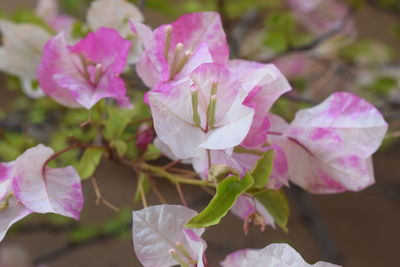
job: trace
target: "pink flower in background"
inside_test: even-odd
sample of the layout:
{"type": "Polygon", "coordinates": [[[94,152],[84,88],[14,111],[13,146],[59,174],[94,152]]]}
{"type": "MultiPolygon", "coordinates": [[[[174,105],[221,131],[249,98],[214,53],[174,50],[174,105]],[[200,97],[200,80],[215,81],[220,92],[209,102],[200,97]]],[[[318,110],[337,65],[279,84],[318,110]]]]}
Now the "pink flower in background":
{"type": "Polygon", "coordinates": [[[374,183],[374,178],[371,157],[380,145],[387,130],[387,124],[379,111],[366,101],[350,93],[337,92],[320,104],[312,108],[300,110],[291,124],[270,132],[271,142],[280,146],[285,153],[287,159],[289,176],[291,181],[308,191],[315,193],[334,193],[346,191],[359,191],[374,183]]]}
{"type": "Polygon", "coordinates": [[[222,267],[262,267],[266,266],[293,267],[340,267],[340,266],[333,264],[325,262],[318,262],[314,264],[310,264],[306,263],[299,253],[287,244],[281,243],[282,244],[277,243],[275,244],[271,244],[266,247],[262,249],[245,249],[233,252],[234,253],[229,254],[221,264],[222,267]]]}
{"type": "Polygon", "coordinates": [[[67,15],[59,14],[59,7],[58,0],[39,0],[36,9],[36,15],[41,18],[45,22],[56,32],[63,32],[68,35],[72,29],[75,19],[67,15]]]}
{"type": "MultiPolygon", "coordinates": [[[[320,35],[339,27],[343,23],[344,19],[348,14],[348,9],[346,5],[336,0],[288,0],[288,5],[292,8],[294,15],[299,21],[301,23],[313,33],[313,34],[320,35]]],[[[353,21],[348,21],[342,32],[347,35],[351,35],[355,34],[356,30],[353,21]]]]}
{"type": "Polygon", "coordinates": [[[192,218],[197,215],[197,212],[183,206],[177,205],[157,205],[133,212],[133,225],[132,229],[134,249],[139,261],[145,266],[150,266],[165,267],[178,265],[180,263],[177,259],[188,264],[190,261],[190,267],[194,264],[199,267],[204,267],[203,262],[203,255],[206,248],[206,242],[200,237],[206,229],[202,228],[194,229],[185,228],[184,225],[192,218]]]}
{"type": "Polygon", "coordinates": [[[63,168],[52,168],[45,166],[46,161],[54,154],[53,149],[39,145],[26,151],[13,162],[4,164],[0,164],[0,197],[1,209],[0,218],[0,240],[2,240],[8,229],[13,224],[33,212],[40,213],[54,213],[73,218],[79,220],[79,215],[83,207],[83,198],[81,186],[81,180],[76,170],[71,166],[63,168]]]}
{"type": "Polygon", "coordinates": [[[205,63],[192,72],[188,78],[176,83],[167,83],[149,92],[149,101],[154,121],[154,125],[157,135],[178,159],[187,159],[199,157],[203,160],[207,150],[218,150],[231,149],[242,142],[249,130],[253,118],[254,110],[242,104],[242,92],[241,85],[224,66],[212,63],[205,63]]]}
{"type": "Polygon", "coordinates": [[[228,63],[229,50],[224,31],[221,22],[219,14],[215,12],[201,12],[181,16],[176,22],[158,27],[153,31],[145,25],[133,20],[131,22],[133,32],[137,34],[141,40],[145,50],[136,67],[137,73],[146,85],[151,88],[158,84],[159,82],[163,82],[180,79],[192,71],[202,63],[213,62],[223,64],[228,63]]]}
{"type": "Polygon", "coordinates": [[[130,106],[129,98],[126,95],[126,88],[124,82],[119,76],[124,69],[131,45],[129,41],[122,38],[116,30],[105,28],[99,28],[96,32],[90,33],[83,39],[73,46],[67,46],[63,32],[54,37],[46,44],[42,58],[38,70],[38,77],[41,88],[48,95],[61,104],[68,107],[77,108],[83,107],[89,109],[102,98],[113,98],[122,106],[130,106]]]}

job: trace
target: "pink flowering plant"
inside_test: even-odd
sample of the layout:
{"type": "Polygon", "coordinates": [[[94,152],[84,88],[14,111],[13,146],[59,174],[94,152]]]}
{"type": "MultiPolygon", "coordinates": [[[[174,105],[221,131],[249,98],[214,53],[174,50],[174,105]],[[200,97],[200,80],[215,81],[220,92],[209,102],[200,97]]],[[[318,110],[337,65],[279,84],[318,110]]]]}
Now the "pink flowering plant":
{"type": "MultiPolygon", "coordinates": [[[[289,31],[293,38],[308,40],[325,32],[337,31],[319,40],[331,42],[329,53],[336,53],[343,42],[354,39],[357,31],[346,6],[338,1],[286,1],[284,8],[293,15],[278,17],[284,22],[264,32],[264,43],[251,53],[257,33],[250,32],[238,48],[231,22],[240,18],[240,9],[233,7],[227,11],[234,19],[228,23],[224,13],[214,12],[210,0],[194,9],[206,11],[183,14],[174,21],[151,29],[138,6],[124,0],[95,0],[88,8],[86,22],[62,13],[57,0],[41,0],[34,12],[20,20],[4,17],[0,21],[3,44],[0,48],[0,69],[8,74],[9,86],[24,92],[0,119],[0,241],[18,233],[19,221],[34,213],[59,215],[29,216],[48,224],[57,219],[59,228],[70,230],[68,245],[78,247],[86,242],[128,233],[133,240],[132,257],[136,256],[143,266],[165,267],[179,265],[185,267],[217,266],[207,258],[207,228],[224,223],[227,214],[232,213],[240,219],[243,227],[229,235],[228,239],[235,239],[235,235],[248,234],[253,225],[261,231],[269,227],[288,232],[289,204],[286,194],[292,190],[303,190],[310,194],[332,194],[350,191],[361,191],[375,183],[372,157],[384,140],[388,127],[382,111],[350,88],[316,92],[313,84],[306,91],[298,88],[299,77],[306,77],[317,68],[314,64],[322,54],[316,43],[309,47],[311,55],[297,53],[307,46],[282,39],[281,31],[289,31]],[[135,186],[134,202],[141,202],[142,210],[130,202],[120,206],[104,195],[95,178],[107,160],[134,174],[135,186]],[[91,190],[95,193],[95,202],[118,213],[100,227],[76,223],[90,199],[86,194],[91,190]],[[190,188],[204,190],[208,203],[201,208],[193,206],[184,190],[190,188]],[[164,179],[176,188],[176,199],[172,202],[164,189],[168,184],[156,187],[164,179]],[[293,20],[302,25],[302,32],[281,25],[293,20]],[[304,100],[304,96],[316,96],[315,100],[305,101],[301,108],[289,100],[304,100]],[[149,200],[154,195],[158,203],[149,200]]],[[[219,264],[225,267],[276,266],[339,266],[328,262],[307,263],[294,248],[284,243],[272,243],[267,237],[264,248],[244,248],[228,253],[219,264]]],[[[50,256],[37,259],[34,264],[45,264],[54,258],[50,256]]],[[[274,9],[279,7],[260,4],[259,8],[274,9]]]]}

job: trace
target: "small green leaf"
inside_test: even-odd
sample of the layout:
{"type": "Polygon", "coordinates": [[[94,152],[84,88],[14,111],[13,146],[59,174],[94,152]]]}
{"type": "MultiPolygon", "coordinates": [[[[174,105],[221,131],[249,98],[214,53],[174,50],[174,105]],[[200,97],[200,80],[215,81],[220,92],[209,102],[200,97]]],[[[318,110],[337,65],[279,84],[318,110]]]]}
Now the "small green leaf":
{"type": "Polygon", "coordinates": [[[124,157],[127,152],[128,148],[126,142],[125,142],[121,140],[115,140],[111,142],[111,146],[116,150],[119,157],[124,157]]]}
{"type": "Polygon", "coordinates": [[[105,136],[108,140],[114,140],[119,138],[122,134],[129,123],[132,119],[134,114],[134,110],[126,109],[122,109],[111,107],[108,111],[108,118],[105,124],[105,128],[104,132],[105,136]]]}
{"type": "Polygon", "coordinates": [[[135,194],[134,198],[134,202],[137,203],[141,198],[141,188],[143,188],[143,192],[146,194],[148,193],[149,189],[149,185],[148,176],[146,173],[142,172],[141,172],[139,176],[139,177],[135,194]]]}
{"type": "Polygon", "coordinates": [[[147,149],[143,156],[144,161],[156,160],[157,159],[161,156],[161,152],[160,151],[154,144],[150,144],[147,149]]]}
{"type": "Polygon", "coordinates": [[[80,175],[81,179],[86,179],[91,177],[94,173],[97,167],[100,162],[103,152],[103,150],[93,148],[90,148],[86,149],[82,156],[77,169],[80,175]]]}
{"type": "Polygon", "coordinates": [[[259,158],[256,165],[252,171],[251,174],[254,179],[254,183],[253,187],[256,188],[264,188],[267,183],[269,179],[272,169],[273,163],[274,151],[273,150],[269,150],[264,153],[262,157],[259,158]]]}
{"type": "Polygon", "coordinates": [[[216,194],[205,209],[200,213],[189,221],[186,225],[186,227],[193,228],[198,228],[205,227],[218,224],[220,221],[227,213],[234,204],[237,198],[249,188],[253,185],[253,179],[250,174],[247,173],[242,179],[236,176],[232,176],[225,179],[218,184],[216,194]]]}
{"type": "Polygon", "coordinates": [[[252,194],[268,211],[274,219],[277,224],[286,232],[288,231],[287,226],[288,219],[289,213],[289,207],[287,199],[283,191],[267,189],[262,189],[252,194]]]}
{"type": "Polygon", "coordinates": [[[83,242],[87,240],[92,238],[98,234],[98,230],[95,227],[91,226],[83,226],[73,230],[70,234],[70,240],[73,242],[78,243],[83,242]]]}

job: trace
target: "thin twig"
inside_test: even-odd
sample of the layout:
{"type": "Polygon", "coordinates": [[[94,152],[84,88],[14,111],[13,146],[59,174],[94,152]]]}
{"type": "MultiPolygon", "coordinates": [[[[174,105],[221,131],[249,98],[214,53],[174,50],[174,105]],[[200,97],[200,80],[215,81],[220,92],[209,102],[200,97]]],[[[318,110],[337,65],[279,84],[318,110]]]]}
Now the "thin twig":
{"type": "Polygon", "coordinates": [[[175,184],[179,197],[182,203],[185,207],[189,207],[188,206],[187,202],[184,196],[184,194],[181,187],[179,183],[175,184]]]}
{"type": "Polygon", "coordinates": [[[149,182],[150,184],[150,188],[152,191],[156,196],[160,202],[160,203],[165,204],[167,204],[167,202],[165,198],[162,194],[158,189],[157,185],[156,184],[151,178],[152,177],[148,177],[149,182]]]}
{"type": "Polygon", "coordinates": [[[119,212],[120,210],[120,209],[104,198],[101,193],[100,189],[98,185],[95,177],[92,177],[91,179],[93,187],[95,192],[96,198],[96,205],[99,205],[101,201],[104,205],[105,205],[111,209],[116,212],[119,212]]]}

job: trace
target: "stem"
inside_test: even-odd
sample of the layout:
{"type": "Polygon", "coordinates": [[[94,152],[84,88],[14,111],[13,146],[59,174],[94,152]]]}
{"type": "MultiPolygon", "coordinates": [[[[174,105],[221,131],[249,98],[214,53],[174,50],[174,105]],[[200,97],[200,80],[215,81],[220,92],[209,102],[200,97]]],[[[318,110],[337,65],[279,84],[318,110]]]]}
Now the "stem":
{"type": "Polygon", "coordinates": [[[79,148],[89,148],[100,149],[104,150],[105,148],[102,146],[92,145],[77,143],[76,143],[72,145],[56,153],[55,153],[47,159],[43,165],[42,169],[42,173],[44,176],[45,170],[45,169],[49,163],[57,158],[62,155],[62,154],[74,149],[79,148]]]}
{"type": "Polygon", "coordinates": [[[147,201],[146,199],[144,190],[142,185],[140,183],[139,188],[139,189],[141,197],[142,203],[144,208],[147,208],[148,206],[147,201]]]}
{"type": "Polygon", "coordinates": [[[203,180],[199,180],[183,178],[172,174],[166,171],[161,167],[150,165],[146,163],[141,163],[139,167],[140,168],[144,171],[152,172],[153,173],[160,177],[166,178],[167,179],[171,182],[175,184],[180,184],[178,183],[186,184],[202,186],[207,186],[214,187],[216,186],[212,184],[207,181],[203,180]]]}
{"type": "Polygon", "coordinates": [[[185,207],[188,207],[188,205],[183,193],[182,189],[179,183],[177,183],[176,186],[177,191],[179,196],[182,203],[185,207]]]}

